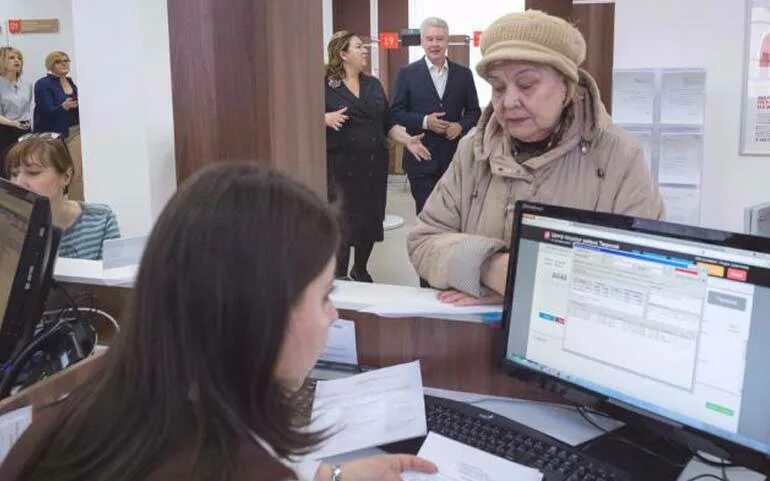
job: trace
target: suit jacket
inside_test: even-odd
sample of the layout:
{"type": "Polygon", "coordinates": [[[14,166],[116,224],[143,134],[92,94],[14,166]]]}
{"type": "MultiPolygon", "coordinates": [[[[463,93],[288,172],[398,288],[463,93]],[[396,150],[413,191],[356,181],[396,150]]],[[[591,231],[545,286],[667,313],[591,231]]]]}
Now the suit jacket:
{"type": "Polygon", "coordinates": [[[447,83],[443,97],[439,98],[424,57],[400,69],[396,82],[391,109],[393,121],[407,128],[411,136],[426,132],[422,142],[431,152],[432,160],[419,162],[409,151],[404,150],[404,162],[407,175],[434,174],[441,175],[446,169],[451,161],[461,137],[474,127],[480,116],[481,111],[479,107],[477,94],[472,74],[469,69],[447,59],[448,65],[447,83]],[[441,135],[422,129],[423,117],[434,112],[445,112],[444,120],[461,123],[463,129],[462,134],[452,141],[441,135]]]}
{"type": "Polygon", "coordinates": [[[49,74],[35,82],[34,90],[35,102],[33,124],[34,132],[57,132],[64,137],[68,135],[70,126],[79,124],[79,108],[66,110],[60,105],[69,97],[78,100],[78,87],[71,78],[67,77],[73,89],[73,93],[69,95],[65,93],[60,81],[59,77],[49,74]]]}

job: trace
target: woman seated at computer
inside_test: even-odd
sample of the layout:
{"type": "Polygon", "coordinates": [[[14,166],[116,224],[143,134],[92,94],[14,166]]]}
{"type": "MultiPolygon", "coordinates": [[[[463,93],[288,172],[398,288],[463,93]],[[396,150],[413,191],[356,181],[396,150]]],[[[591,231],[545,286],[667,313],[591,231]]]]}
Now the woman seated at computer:
{"type": "Polygon", "coordinates": [[[452,163],[433,191],[408,238],[409,256],[419,275],[436,288],[448,289],[439,296],[443,301],[463,305],[501,302],[504,291],[515,201],[523,200],[652,218],[662,218],[664,212],[662,200],[648,170],[641,145],[632,137],[613,124],[602,103],[596,83],[588,73],[578,68],[585,58],[585,42],[580,32],[564,20],[535,10],[501,16],[484,31],[481,38],[482,59],[475,69],[492,87],[492,102],[484,111],[475,131],[462,139],[452,163]]]}
{"type": "Polygon", "coordinates": [[[116,217],[107,205],[69,200],[67,196],[68,187],[76,174],[72,160],[62,139],[57,133],[28,134],[9,149],[5,161],[5,171],[12,182],[36,193],[49,198],[52,214],[52,223],[63,230],[58,256],[62,257],[98,260],[102,258],[104,240],[119,238],[120,234],[116,217]]]}
{"type": "Polygon", "coordinates": [[[279,174],[250,163],[218,164],[199,172],[177,191],[161,214],[149,238],[136,281],[133,306],[115,345],[106,353],[101,373],[60,403],[41,410],[0,468],[0,480],[92,480],[96,479],[163,481],[189,480],[276,481],[294,479],[321,481],[397,481],[404,470],[436,471],[432,463],[410,455],[383,455],[352,461],[336,466],[314,462],[288,462],[293,455],[312,449],[320,435],[308,432],[298,418],[295,393],[323,350],[329,326],[338,315],[329,298],[335,271],[335,256],[340,238],[335,214],[315,193],[279,174]]]}

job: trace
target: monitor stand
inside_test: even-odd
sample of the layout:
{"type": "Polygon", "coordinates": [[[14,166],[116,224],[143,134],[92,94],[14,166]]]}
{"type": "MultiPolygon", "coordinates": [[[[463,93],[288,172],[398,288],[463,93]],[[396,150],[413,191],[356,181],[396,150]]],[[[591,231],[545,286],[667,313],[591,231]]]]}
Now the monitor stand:
{"type": "Polygon", "coordinates": [[[652,432],[643,432],[627,425],[611,433],[604,434],[579,446],[589,455],[633,474],[636,479],[642,479],[660,481],[676,481],[692,456],[690,451],[652,432]]]}

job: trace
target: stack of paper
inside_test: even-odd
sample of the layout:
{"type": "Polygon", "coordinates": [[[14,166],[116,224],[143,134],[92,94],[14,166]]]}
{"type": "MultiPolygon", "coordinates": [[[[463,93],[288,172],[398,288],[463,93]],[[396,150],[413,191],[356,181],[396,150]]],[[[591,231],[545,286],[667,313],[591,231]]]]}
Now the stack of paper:
{"type": "Polygon", "coordinates": [[[312,454],[314,459],[321,459],[342,453],[426,435],[426,423],[422,381],[419,360],[411,363],[380,369],[357,375],[329,381],[319,381],[316,388],[310,427],[314,430],[328,429],[332,435],[320,445],[318,450],[312,454]]]}

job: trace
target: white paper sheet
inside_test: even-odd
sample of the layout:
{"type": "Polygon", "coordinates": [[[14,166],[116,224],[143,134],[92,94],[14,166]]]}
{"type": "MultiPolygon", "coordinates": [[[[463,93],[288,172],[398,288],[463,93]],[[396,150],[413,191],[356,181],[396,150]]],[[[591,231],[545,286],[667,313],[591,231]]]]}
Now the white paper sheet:
{"type": "Polygon", "coordinates": [[[644,159],[650,172],[652,172],[652,157],[654,149],[653,142],[653,133],[652,129],[641,129],[636,128],[632,129],[625,129],[641,143],[644,153],[644,159]]]}
{"type": "Polygon", "coordinates": [[[485,452],[432,432],[430,432],[417,455],[437,464],[438,472],[434,474],[419,473],[410,471],[402,474],[403,481],[541,481],[543,474],[536,470],[485,452]]]}
{"type": "Polygon", "coordinates": [[[427,430],[422,381],[419,361],[380,369],[357,375],[329,381],[319,381],[316,388],[310,429],[330,429],[333,434],[312,454],[314,459],[321,459],[343,453],[425,435],[427,430]]]}
{"type": "Polygon", "coordinates": [[[703,134],[697,133],[676,133],[667,132],[661,133],[660,140],[659,168],[658,177],[660,183],[695,185],[700,185],[703,134]]]}
{"type": "Polygon", "coordinates": [[[102,264],[104,270],[119,268],[129,266],[137,266],[140,262],[148,236],[138,236],[132,237],[105,240],[103,243],[103,249],[102,264]]]}
{"type": "Polygon", "coordinates": [[[32,422],[32,406],[27,406],[7,413],[0,417],[0,464],[10,451],[12,447],[32,422]]]}
{"type": "Polygon", "coordinates": [[[659,188],[665,204],[665,220],[672,222],[693,225],[699,225],[700,219],[700,189],[696,187],[678,186],[671,186],[661,185],[659,188]]]}
{"type": "Polygon", "coordinates": [[[655,76],[653,71],[619,71],[614,71],[612,91],[613,122],[623,124],[652,124],[654,120],[655,76]]]}
{"type": "Polygon", "coordinates": [[[329,329],[327,341],[325,348],[320,357],[320,360],[325,361],[357,365],[358,361],[356,342],[355,322],[343,319],[337,319],[329,329]]]}
{"type": "Polygon", "coordinates": [[[435,298],[433,299],[400,299],[396,301],[369,306],[360,311],[363,312],[373,313],[383,317],[437,316],[452,316],[482,314],[502,314],[502,305],[460,306],[456,306],[444,303],[435,298]]]}
{"type": "Polygon", "coordinates": [[[668,124],[702,125],[704,121],[705,83],[705,71],[699,70],[697,71],[663,71],[661,93],[661,123],[668,124]]]}

